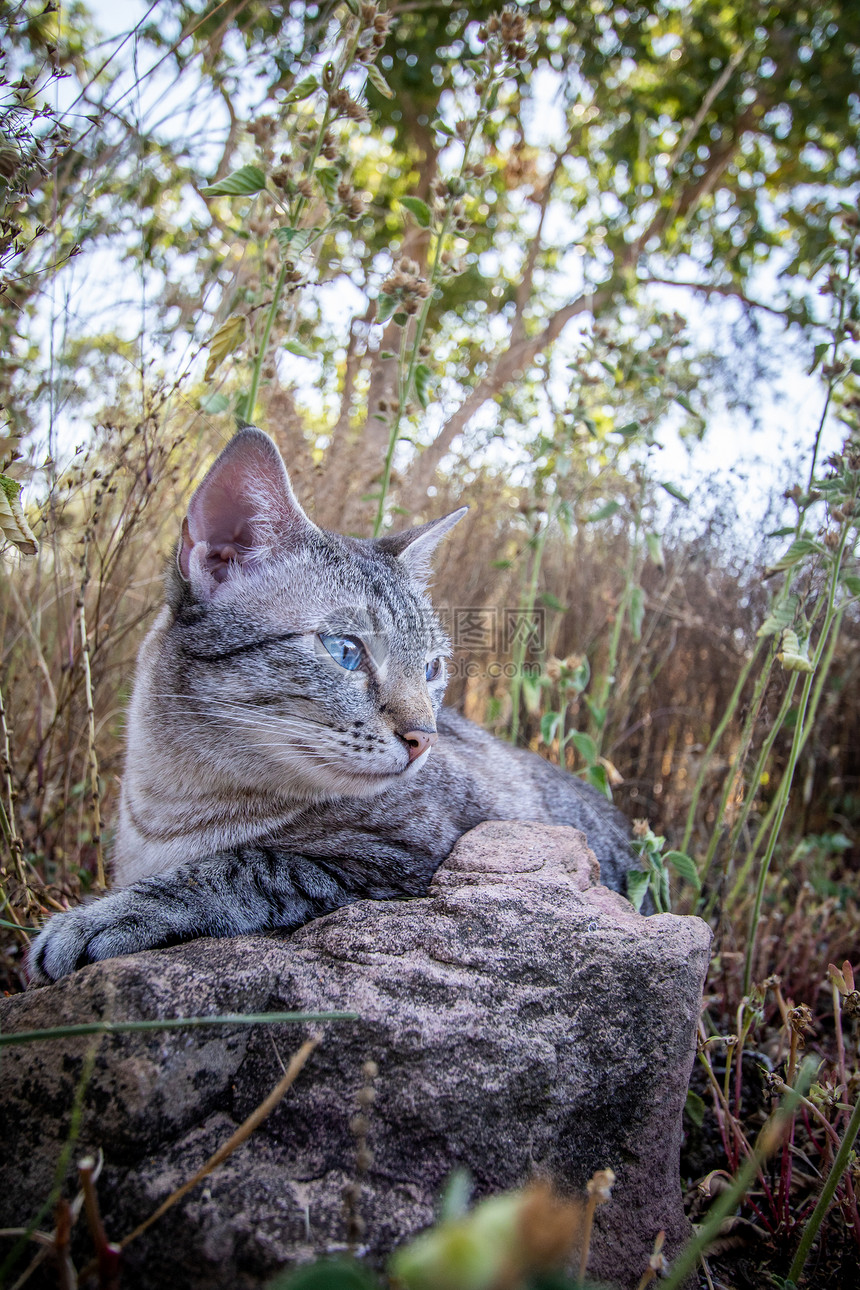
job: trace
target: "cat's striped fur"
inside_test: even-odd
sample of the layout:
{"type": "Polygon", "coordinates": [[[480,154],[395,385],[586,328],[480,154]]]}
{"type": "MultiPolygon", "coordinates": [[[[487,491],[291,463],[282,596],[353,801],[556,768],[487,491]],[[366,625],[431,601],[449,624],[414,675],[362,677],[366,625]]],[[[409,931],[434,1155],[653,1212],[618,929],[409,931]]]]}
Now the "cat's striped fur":
{"type": "Polygon", "coordinates": [[[322,532],[297,504],[276,447],[262,432],[248,426],[228,444],[191,500],[175,565],[169,573],[167,603],[142,646],[128,724],[128,749],[114,859],[115,891],[51,919],[33,944],[29,964],[35,984],[59,978],[89,962],[194,938],[293,927],[360,897],[395,898],[423,894],[434,872],[463,832],[484,820],[512,818],[576,825],[586,833],[607,884],[619,890],[633,862],[626,821],[599,793],[536,756],[497,740],[442,705],[448,644],[424,590],[432,550],[464,512],[373,542],[322,532]]]}

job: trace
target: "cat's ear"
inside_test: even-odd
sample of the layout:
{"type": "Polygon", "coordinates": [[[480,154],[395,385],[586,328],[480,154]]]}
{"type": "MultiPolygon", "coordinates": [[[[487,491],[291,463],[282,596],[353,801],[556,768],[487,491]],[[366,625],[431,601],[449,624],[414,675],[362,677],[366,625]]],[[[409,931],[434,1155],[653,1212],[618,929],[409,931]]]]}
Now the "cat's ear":
{"type": "Polygon", "coordinates": [[[207,599],[225,579],[231,567],[264,563],[279,548],[318,532],[295,498],[280,454],[274,442],[258,428],[248,426],[239,431],[221,453],[190,500],[177,557],[180,574],[207,599]]]}
{"type": "Polygon", "coordinates": [[[384,551],[398,557],[413,578],[419,581],[425,581],[429,575],[432,556],[438,543],[463,517],[469,509],[464,506],[446,516],[396,534],[387,535],[377,540],[377,546],[384,551]]]}

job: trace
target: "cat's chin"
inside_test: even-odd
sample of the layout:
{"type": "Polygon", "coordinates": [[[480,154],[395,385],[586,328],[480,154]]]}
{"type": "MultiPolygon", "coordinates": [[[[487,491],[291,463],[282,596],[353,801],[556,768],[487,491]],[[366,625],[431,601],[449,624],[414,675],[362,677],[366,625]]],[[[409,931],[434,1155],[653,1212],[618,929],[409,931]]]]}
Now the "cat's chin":
{"type": "MultiPolygon", "coordinates": [[[[324,788],[323,797],[350,797],[365,798],[379,795],[414,778],[420,771],[430,754],[429,748],[418,757],[399,770],[374,772],[370,770],[349,768],[345,766],[334,772],[327,768],[326,777],[328,781],[324,788]]],[[[317,781],[317,793],[322,785],[317,781]]]]}

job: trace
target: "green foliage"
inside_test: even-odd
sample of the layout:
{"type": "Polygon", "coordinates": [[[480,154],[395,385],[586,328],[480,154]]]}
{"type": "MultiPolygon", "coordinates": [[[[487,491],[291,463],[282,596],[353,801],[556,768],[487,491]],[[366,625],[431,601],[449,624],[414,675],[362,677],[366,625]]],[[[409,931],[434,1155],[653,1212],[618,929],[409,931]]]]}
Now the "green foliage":
{"type": "Polygon", "coordinates": [[[323,1260],[302,1267],[295,1271],[278,1277],[270,1283],[270,1290],[379,1290],[380,1282],[365,1269],[355,1262],[343,1260],[323,1260]]]}
{"type": "Polygon", "coordinates": [[[640,858],[642,872],[631,872],[628,877],[628,895],[635,908],[640,909],[649,890],[657,912],[671,912],[671,905],[668,865],[698,892],[700,888],[699,875],[694,861],[685,853],[675,850],[663,851],[666,841],[665,837],[655,835],[648,826],[634,832],[632,847],[640,858]]]}

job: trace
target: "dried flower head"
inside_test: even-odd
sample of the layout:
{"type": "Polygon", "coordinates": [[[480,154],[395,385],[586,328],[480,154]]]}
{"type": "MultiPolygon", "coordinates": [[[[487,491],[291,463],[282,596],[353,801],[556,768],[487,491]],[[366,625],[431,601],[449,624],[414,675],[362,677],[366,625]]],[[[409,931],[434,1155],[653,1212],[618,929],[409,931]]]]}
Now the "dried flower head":
{"type": "Polygon", "coordinates": [[[813,1031],[813,1016],[811,1008],[807,1005],[802,1004],[789,1009],[787,1015],[788,1026],[792,1033],[801,1041],[804,1034],[813,1031]]]}
{"type": "Polygon", "coordinates": [[[593,1198],[597,1204],[603,1204],[609,1201],[616,1177],[612,1169],[597,1170],[587,1184],[586,1189],[588,1196],[593,1198]]]}

